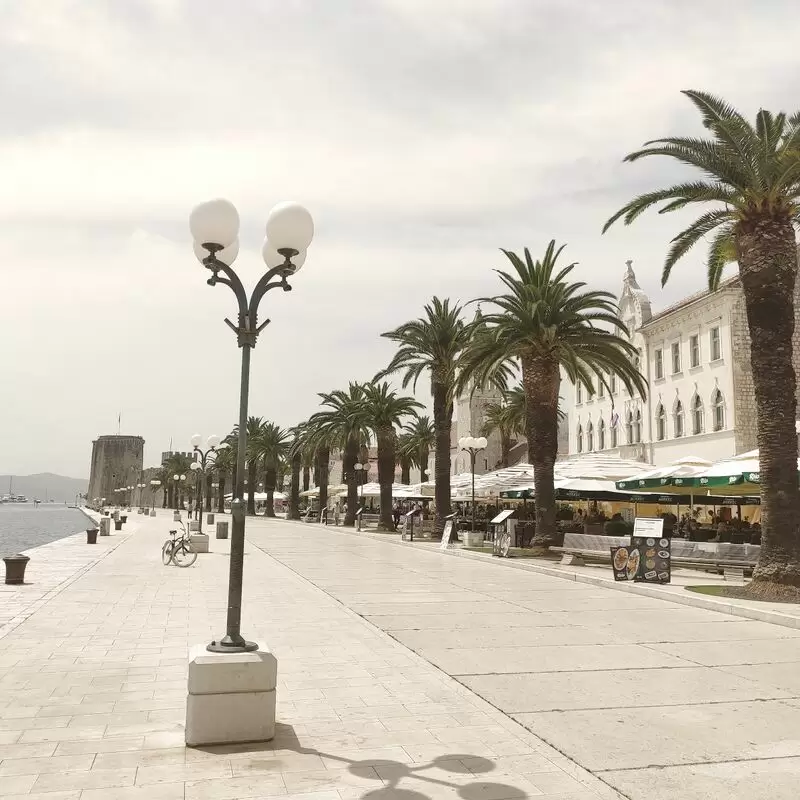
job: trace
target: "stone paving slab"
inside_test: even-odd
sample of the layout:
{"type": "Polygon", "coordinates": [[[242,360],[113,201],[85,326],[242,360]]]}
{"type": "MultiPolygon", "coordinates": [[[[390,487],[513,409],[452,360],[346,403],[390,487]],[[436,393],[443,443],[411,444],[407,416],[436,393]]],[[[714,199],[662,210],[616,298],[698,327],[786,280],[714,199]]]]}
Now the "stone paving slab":
{"type": "MultiPolygon", "coordinates": [[[[339,601],[461,681],[566,756],[633,800],[648,798],[706,798],[714,775],[728,791],[719,796],[739,800],[760,796],[751,788],[760,780],[770,785],[769,800],[788,800],[797,796],[800,711],[792,670],[800,675],[800,640],[793,629],[607,588],[482,559],[455,558],[429,547],[408,547],[370,537],[286,523],[254,524],[250,541],[339,601]],[[438,605],[418,600],[423,585],[442,598],[438,605]],[[749,774],[739,763],[753,763],[760,779],[740,778],[749,774]],[[770,763],[782,762],[774,785],[769,783],[770,763]],[[601,635],[598,644],[578,643],[589,633],[601,635]],[[669,790],[653,787],[663,769],[669,790]],[[453,587],[463,592],[461,608],[453,598],[453,587]],[[670,662],[647,661],[655,655],[672,657],[670,662]]],[[[484,729],[483,740],[491,753],[491,735],[484,729]]]]}
{"type": "MultiPolygon", "coordinates": [[[[620,795],[476,695],[253,544],[262,532],[269,537],[280,526],[291,545],[299,528],[287,523],[253,522],[246,558],[243,630],[249,637],[269,644],[278,656],[278,731],[273,742],[253,745],[188,749],[183,745],[188,647],[221,635],[225,618],[229,542],[211,539],[212,551],[187,570],[161,565],[160,548],[172,521],[164,517],[142,519],[99,560],[58,584],[0,643],[0,795],[91,800],[157,800],[276,797],[310,800],[419,800],[443,797],[466,800],[508,800],[525,797],[567,800],[610,800],[620,795]],[[14,649],[2,646],[13,635],[14,649]]],[[[350,558],[364,572],[363,558],[343,550],[329,569],[324,563],[325,553],[310,546],[303,557],[323,575],[347,574],[350,558]]],[[[406,568],[398,566],[396,579],[401,580],[406,568]]]]}

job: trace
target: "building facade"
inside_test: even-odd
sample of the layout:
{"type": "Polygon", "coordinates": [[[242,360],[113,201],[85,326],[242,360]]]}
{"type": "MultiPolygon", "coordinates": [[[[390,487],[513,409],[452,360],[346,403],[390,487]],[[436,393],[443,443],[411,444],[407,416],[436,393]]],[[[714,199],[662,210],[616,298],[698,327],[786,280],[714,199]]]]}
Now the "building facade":
{"type": "MultiPolygon", "coordinates": [[[[750,361],[750,341],[743,295],[738,275],[723,282],[717,292],[702,291],[654,315],[648,295],[640,288],[629,260],[619,301],[619,312],[638,351],[638,364],[649,388],[646,398],[628,393],[616,376],[608,376],[608,386],[597,385],[593,396],[579,386],[571,387],[569,407],[569,455],[591,452],[608,451],[661,466],[690,455],[714,461],[756,448],[756,409],[750,361]]],[[[794,351],[796,371],[800,366],[800,336],[796,335],[794,351]]]]}
{"type": "Polygon", "coordinates": [[[92,451],[89,486],[87,496],[88,502],[102,501],[104,497],[107,503],[113,503],[115,498],[114,489],[139,483],[143,472],[143,463],[144,439],[140,436],[109,435],[98,437],[92,444],[92,451]]]}

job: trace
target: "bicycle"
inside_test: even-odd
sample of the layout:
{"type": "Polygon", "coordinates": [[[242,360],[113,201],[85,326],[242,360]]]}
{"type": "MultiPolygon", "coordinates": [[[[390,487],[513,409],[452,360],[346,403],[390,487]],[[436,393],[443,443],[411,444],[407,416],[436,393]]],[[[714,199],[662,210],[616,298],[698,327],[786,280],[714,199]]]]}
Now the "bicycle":
{"type": "Polygon", "coordinates": [[[162,547],[162,561],[164,565],[173,564],[180,567],[187,567],[192,565],[197,559],[197,552],[194,550],[188,537],[188,533],[182,520],[180,523],[183,532],[180,537],[177,530],[170,530],[169,533],[171,538],[166,541],[162,547]]]}

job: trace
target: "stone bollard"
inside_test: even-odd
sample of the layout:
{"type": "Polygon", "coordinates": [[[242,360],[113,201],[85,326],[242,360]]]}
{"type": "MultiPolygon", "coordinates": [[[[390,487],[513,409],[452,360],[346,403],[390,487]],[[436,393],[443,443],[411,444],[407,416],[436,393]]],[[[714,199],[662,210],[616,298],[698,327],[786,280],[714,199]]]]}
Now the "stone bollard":
{"type": "Polygon", "coordinates": [[[19,554],[6,557],[2,558],[5,564],[5,583],[9,585],[16,585],[24,583],[24,576],[29,557],[19,554]]]}
{"type": "Polygon", "coordinates": [[[156,517],[156,511],[154,507],[153,509],[151,509],[149,513],[150,517],[156,517]]]}
{"type": "Polygon", "coordinates": [[[173,514],[173,521],[180,522],[181,518],[180,512],[176,510],[173,514]]]}
{"type": "Polygon", "coordinates": [[[224,521],[218,521],[216,524],[216,539],[228,539],[228,520],[224,521]]]}
{"type": "Polygon", "coordinates": [[[110,536],[111,518],[107,516],[100,519],[100,536],[110,536]]]}
{"type": "Polygon", "coordinates": [[[200,525],[199,520],[190,520],[190,523],[189,528],[190,532],[199,532],[200,530],[200,525]]]}
{"type": "Polygon", "coordinates": [[[86,530],[87,536],[87,544],[97,544],[98,528],[91,528],[86,530]]]}
{"type": "Polygon", "coordinates": [[[209,525],[213,525],[214,523],[215,517],[214,513],[208,513],[207,518],[207,524],[209,525]]]}
{"type": "Polygon", "coordinates": [[[190,534],[189,540],[196,553],[209,553],[209,536],[204,534],[196,533],[197,532],[190,534]]]}

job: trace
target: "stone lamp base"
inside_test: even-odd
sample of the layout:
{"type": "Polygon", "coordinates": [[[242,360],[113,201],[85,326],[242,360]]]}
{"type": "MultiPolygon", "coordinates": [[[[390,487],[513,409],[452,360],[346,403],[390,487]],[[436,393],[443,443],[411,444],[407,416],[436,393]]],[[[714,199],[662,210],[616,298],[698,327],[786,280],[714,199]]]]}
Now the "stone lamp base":
{"type": "Polygon", "coordinates": [[[187,746],[198,746],[269,741],[275,734],[277,662],[273,654],[266,649],[247,653],[216,654],[208,652],[205,645],[196,645],[189,652],[188,693],[185,738],[187,746]]]}

